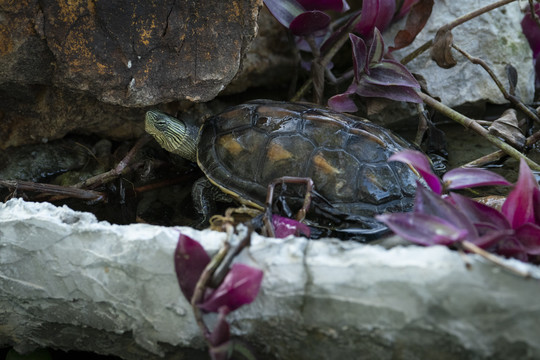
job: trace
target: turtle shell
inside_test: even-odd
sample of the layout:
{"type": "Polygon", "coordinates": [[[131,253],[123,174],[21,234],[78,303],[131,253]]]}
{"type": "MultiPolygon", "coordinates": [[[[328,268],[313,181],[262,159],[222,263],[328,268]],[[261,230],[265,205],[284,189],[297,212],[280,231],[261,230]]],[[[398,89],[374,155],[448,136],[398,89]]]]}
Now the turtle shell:
{"type": "Polygon", "coordinates": [[[260,100],[233,107],[220,114],[207,119],[200,129],[197,160],[200,167],[210,181],[242,202],[261,208],[265,201],[268,184],[277,178],[284,176],[309,177],[313,180],[317,191],[338,209],[347,213],[370,216],[387,211],[408,211],[412,206],[416,185],[416,175],[402,162],[386,162],[393,153],[412,147],[407,142],[386,129],[362,119],[315,107],[311,104],[280,102],[260,100]]]}

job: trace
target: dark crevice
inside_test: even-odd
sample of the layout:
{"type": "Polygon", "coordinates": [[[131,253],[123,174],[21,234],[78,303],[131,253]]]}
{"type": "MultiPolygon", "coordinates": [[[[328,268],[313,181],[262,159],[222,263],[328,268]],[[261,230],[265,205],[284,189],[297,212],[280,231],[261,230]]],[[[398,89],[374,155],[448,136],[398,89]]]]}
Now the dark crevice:
{"type": "Polygon", "coordinates": [[[166,22],[165,27],[162,34],[162,37],[165,37],[167,33],[169,25],[169,19],[172,12],[175,6],[176,2],[177,1],[173,1],[173,3],[168,13],[166,18],[166,22]]]}

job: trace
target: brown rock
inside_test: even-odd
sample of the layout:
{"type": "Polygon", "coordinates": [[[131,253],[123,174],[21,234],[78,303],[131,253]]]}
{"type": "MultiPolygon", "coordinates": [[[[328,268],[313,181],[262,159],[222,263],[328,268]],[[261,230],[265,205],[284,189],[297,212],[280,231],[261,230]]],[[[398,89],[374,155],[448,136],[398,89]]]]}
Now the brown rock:
{"type": "Polygon", "coordinates": [[[48,1],[43,3],[44,24],[43,29],[48,46],[54,55],[57,65],[54,74],[55,85],[89,92],[100,100],[108,103],[129,106],[145,106],[180,99],[206,101],[215,97],[232,79],[238,71],[244,50],[256,34],[258,12],[261,0],[201,1],[192,0],[157,2],[149,2],[145,0],[119,0],[115,1],[76,2],[48,1]]]}
{"type": "Polygon", "coordinates": [[[130,111],[129,107],[140,107],[178,100],[207,101],[214,98],[236,75],[247,47],[257,32],[257,18],[262,0],[243,0],[198,2],[193,0],[169,1],[160,4],[141,0],[119,0],[112,3],[108,1],[80,2],[21,0],[0,3],[0,149],[60,138],[69,132],[106,134],[110,138],[130,138],[142,134],[143,109],[130,111]]]}
{"type": "Polygon", "coordinates": [[[115,105],[104,104],[92,97],[83,93],[44,86],[34,86],[30,89],[13,84],[11,92],[0,91],[0,135],[0,150],[8,147],[43,142],[61,138],[68,133],[94,133],[112,139],[120,139],[133,138],[141,135],[144,131],[142,121],[144,114],[144,109],[131,109],[115,105]]]}
{"type": "Polygon", "coordinates": [[[295,54],[295,47],[289,42],[286,29],[263,7],[260,13],[258,22],[259,26],[258,34],[251,44],[244,57],[241,69],[231,83],[225,88],[221,94],[230,94],[242,92],[251,87],[274,86],[289,86],[292,76],[297,68],[298,60],[295,54]]]}

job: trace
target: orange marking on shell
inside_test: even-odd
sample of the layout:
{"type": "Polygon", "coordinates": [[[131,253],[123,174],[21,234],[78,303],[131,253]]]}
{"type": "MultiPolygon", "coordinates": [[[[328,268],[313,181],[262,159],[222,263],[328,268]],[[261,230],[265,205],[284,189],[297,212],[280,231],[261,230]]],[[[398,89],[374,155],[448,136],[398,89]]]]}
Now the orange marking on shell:
{"type": "Polygon", "coordinates": [[[218,140],[219,147],[220,146],[227,150],[230,154],[235,155],[237,155],[241,153],[244,149],[244,148],[237,140],[233,138],[232,134],[228,134],[223,136],[218,140]]]}
{"type": "Polygon", "coordinates": [[[314,164],[325,173],[330,174],[337,174],[341,172],[339,169],[337,169],[330,164],[322,155],[318,154],[313,158],[313,160],[314,164]]]}
{"type": "Polygon", "coordinates": [[[292,153],[285,149],[280,145],[275,143],[271,143],[267,154],[269,160],[274,161],[284,160],[293,157],[292,153]]]}

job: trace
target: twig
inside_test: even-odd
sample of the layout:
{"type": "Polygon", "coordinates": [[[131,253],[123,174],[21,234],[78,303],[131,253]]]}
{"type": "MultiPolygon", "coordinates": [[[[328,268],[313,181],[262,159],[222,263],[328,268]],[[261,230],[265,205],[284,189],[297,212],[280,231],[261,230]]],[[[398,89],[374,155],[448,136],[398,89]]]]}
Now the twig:
{"type": "Polygon", "coordinates": [[[356,18],[350,23],[348,27],[344,30],[342,35],[326,53],[321,60],[321,65],[325,67],[329,64],[337,52],[344,44],[349,38],[349,33],[353,31],[353,30],[360,21],[361,19],[361,14],[359,13],[356,18]]]}
{"type": "MultiPolygon", "coordinates": [[[[498,161],[506,155],[503,151],[499,150],[488,154],[466,164],[462,165],[462,167],[480,167],[485,165],[489,163],[498,161]]],[[[532,135],[528,137],[525,143],[526,146],[529,147],[533,145],[540,140],[540,131],[537,131],[532,135]]]]}
{"type": "Polygon", "coordinates": [[[524,278],[528,278],[533,277],[529,271],[523,271],[517,268],[510,266],[503,262],[501,258],[493,254],[486,251],[474,244],[468,241],[464,241],[460,243],[464,249],[472,253],[479,255],[483,257],[487,260],[497,265],[506,270],[524,278]]]}
{"type": "MultiPolygon", "coordinates": [[[[336,41],[333,45],[320,60],[320,64],[324,69],[328,65],[337,52],[344,44],[349,38],[349,34],[360,21],[361,17],[359,13],[356,18],[351,22],[343,32],[342,36],[336,41]]],[[[307,91],[313,83],[313,79],[311,76],[302,86],[292,98],[291,101],[299,101],[307,91]]]]}
{"type": "Polygon", "coordinates": [[[95,176],[85,180],[72,186],[72,187],[77,188],[94,188],[104,183],[106,183],[114,179],[123,173],[133,159],[134,155],[138,152],[140,148],[146,144],[152,137],[148,134],[146,134],[141,137],[133,147],[126,155],[117,165],[115,168],[109,171],[95,176]]]}
{"type": "Polygon", "coordinates": [[[105,193],[90,190],[78,189],[71,187],[50,184],[38,183],[28,181],[12,180],[0,180],[0,186],[17,189],[57,195],[88,200],[93,200],[100,201],[107,198],[105,193]]]}
{"type": "MultiPolygon", "coordinates": [[[[448,31],[470,20],[494,9],[508,4],[517,0],[503,0],[489,5],[464,15],[458,18],[447,24],[440,27],[438,31],[444,30],[448,31]]],[[[430,48],[433,43],[433,39],[427,41],[422,45],[411,53],[405,56],[400,62],[404,65],[411,61],[418,56],[430,48]]]]}
{"type": "Polygon", "coordinates": [[[540,171],[540,165],[539,165],[517,150],[490,133],[484,128],[473,120],[450,108],[424,93],[418,92],[418,94],[426,104],[431,106],[436,110],[453,120],[483,136],[490,142],[512,157],[519,160],[521,157],[525,160],[531,169],[540,171]]]}
{"type": "Polygon", "coordinates": [[[431,47],[433,43],[433,39],[427,41],[422,45],[416,49],[412,52],[405,56],[400,60],[401,64],[405,65],[408,63],[413,60],[431,47]]]}
{"type": "Polygon", "coordinates": [[[198,306],[203,300],[204,294],[208,284],[213,274],[228,253],[230,248],[230,244],[227,240],[203,271],[196,285],[191,301],[192,310],[197,323],[207,342],[211,347],[208,338],[210,332],[203,320],[201,311],[198,306]]]}
{"type": "Polygon", "coordinates": [[[516,107],[524,113],[530,118],[540,124],[540,118],[528,107],[516,97],[509,94],[504,86],[490,67],[481,58],[474,57],[458,46],[453,42],[452,47],[454,48],[467,58],[471,63],[479,65],[486,71],[495,83],[504,97],[506,99],[512,103],[516,107]]]}
{"type": "Polygon", "coordinates": [[[424,137],[425,133],[428,129],[428,120],[423,104],[416,104],[417,111],[419,119],[419,121],[417,131],[414,142],[417,146],[420,146],[424,137]]]}
{"type": "Polygon", "coordinates": [[[324,88],[324,71],[325,67],[321,64],[321,55],[320,50],[316,43],[313,35],[308,35],[305,39],[309,45],[313,55],[313,60],[311,64],[311,74],[313,81],[313,102],[320,105],[322,103],[324,88]]]}
{"type": "Polygon", "coordinates": [[[539,28],[540,26],[540,21],[536,13],[535,8],[533,2],[533,0],[529,0],[529,5],[531,12],[531,17],[535,23],[536,23],[539,28]]]}

